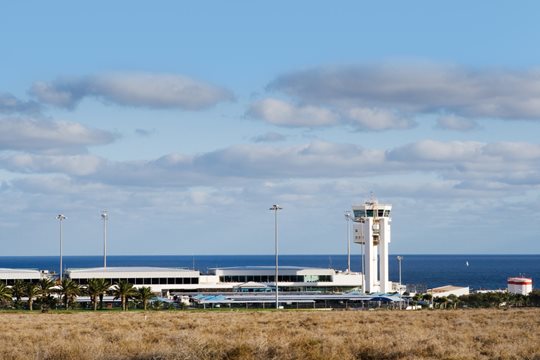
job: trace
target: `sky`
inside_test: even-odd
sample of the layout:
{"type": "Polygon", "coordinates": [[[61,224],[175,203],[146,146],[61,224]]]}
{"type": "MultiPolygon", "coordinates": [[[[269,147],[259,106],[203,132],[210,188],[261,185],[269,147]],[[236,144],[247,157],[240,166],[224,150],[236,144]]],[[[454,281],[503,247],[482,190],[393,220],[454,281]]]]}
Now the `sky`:
{"type": "Polygon", "coordinates": [[[0,256],[56,255],[59,251],[60,223],[55,216],[62,214],[63,255],[100,255],[103,250],[103,209],[110,214],[106,229],[109,255],[162,255],[274,254],[274,214],[268,209],[275,203],[284,208],[278,212],[280,254],[346,254],[347,228],[344,212],[374,196],[379,202],[393,204],[391,254],[540,254],[540,57],[539,2],[386,1],[285,1],[259,2],[249,1],[71,2],[5,2],[0,17],[0,256]]]}

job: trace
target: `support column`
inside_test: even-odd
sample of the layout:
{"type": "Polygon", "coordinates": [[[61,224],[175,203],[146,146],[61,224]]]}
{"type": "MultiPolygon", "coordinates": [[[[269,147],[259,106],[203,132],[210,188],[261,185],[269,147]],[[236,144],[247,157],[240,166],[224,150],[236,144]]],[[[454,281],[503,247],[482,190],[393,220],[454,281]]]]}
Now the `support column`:
{"type": "Polygon", "coordinates": [[[373,242],[373,218],[367,218],[364,224],[365,244],[365,252],[364,257],[365,263],[365,267],[366,275],[365,273],[366,291],[369,292],[373,292],[377,291],[376,285],[378,276],[377,269],[377,252],[378,248],[373,242]]]}
{"type": "Polygon", "coordinates": [[[380,291],[385,293],[391,291],[390,287],[389,278],[388,250],[388,244],[390,240],[390,225],[387,218],[380,219],[380,241],[379,245],[380,247],[379,251],[380,279],[380,291]]]}

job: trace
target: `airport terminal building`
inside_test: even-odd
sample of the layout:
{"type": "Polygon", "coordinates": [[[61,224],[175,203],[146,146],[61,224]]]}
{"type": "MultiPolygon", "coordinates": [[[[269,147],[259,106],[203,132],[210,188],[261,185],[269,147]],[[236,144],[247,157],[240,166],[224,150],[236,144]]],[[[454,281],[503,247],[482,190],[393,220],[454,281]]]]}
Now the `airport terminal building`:
{"type": "MultiPolygon", "coordinates": [[[[202,274],[197,270],[178,268],[141,267],[119,267],[72,269],[67,269],[64,275],[82,285],[86,285],[89,279],[102,278],[113,284],[123,280],[132,284],[136,287],[150,287],[153,292],[168,295],[172,293],[207,292],[247,292],[272,291],[275,287],[275,267],[255,266],[251,267],[211,268],[207,274],[202,274]]],[[[347,273],[329,269],[319,268],[279,267],[278,284],[280,291],[303,292],[333,292],[358,290],[362,282],[362,277],[360,273],[347,273]]]]}

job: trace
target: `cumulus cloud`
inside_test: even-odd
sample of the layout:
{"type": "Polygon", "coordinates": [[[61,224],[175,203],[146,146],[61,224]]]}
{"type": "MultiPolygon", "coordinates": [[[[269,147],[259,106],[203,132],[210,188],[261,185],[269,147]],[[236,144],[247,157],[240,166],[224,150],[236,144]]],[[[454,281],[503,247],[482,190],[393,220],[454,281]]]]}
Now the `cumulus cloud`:
{"type": "Polygon", "coordinates": [[[410,171],[418,171],[434,173],[443,178],[457,181],[461,184],[481,182],[533,186],[540,186],[540,144],[512,142],[504,142],[486,143],[467,141],[457,141],[445,142],[429,140],[425,140],[395,148],[386,152],[386,157],[389,161],[405,164],[409,167],[410,171]]]}
{"type": "Polygon", "coordinates": [[[524,119],[536,120],[540,118],[540,69],[519,70],[487,69],[480,70],[456,66],[428,64],[382,64],[370,65],[324,67],[290,73],[279,77],[268,86],[270,90],[282,92],[304,103],[331,104],[335,106],[348,107],[356,106],[386,108],[408,113],[436,113],[445,112],[464,117],[481,118],[524,119]]]}
{"type": "Polygon", "coordinates": [[[442,116],[437,119],[437,123],[436,127],[440,129],[460,131],[464,132],[473,130],[478,128],[478,124],[473,120],[458,116],[452,115],[445,115],[447,116],[442,116]]]}
{"type": "Polygon", "coordinates": [[[8,93],[0,93],[0,113],[11,114],[15,113],[22,114],[37,114],[40,112],[41,108],[40,104],[34,101],[23,101],[8,93]]]}
{"type": "Polygon", "coordinates": [[[321,141],[315,141],[307,144],[285,147],[242,145],[238,145],[197,156],[194,160],[194,165],[197,169],[207,173],[225,176],[269,178],[284,177],[298,177],[302,178],[315,177],[330,177],[345,176],[353,174],[370,174],[380,169],[381,160],[384,160],[384,152],[377,150],[367,150],[355,145],[345,144],[338,144],[321,141]]]}
{"type": "Polygon", "coordinates": [[[395,112],[379,108],[355,107],[346,108],[348,107],[341,108],[333,106],[329,108],[320,106],[306,105],[300,106],[281,100],[271,98],[267,98],[253,103],[247,113],[249,116],[260,119],[272,124],[280,126],[297,127],[308,127],[310,128],[332,126],[340,124],[350,125],[354,129],[360,131],[379,131],[393,129],[406,129],[414,127],[417,124],[412,120],[399,115],[395,112]]]}
{"type": "Polygon", "coordinates": [[[498,157],[509,161],[516,160],[540,160],[540,145],[536,144],[527,143],[519,142],[498,142],[484,145],[483,153],[490,156],[498,157]]]}
{"type": "Polygon", "coordinates": [[[94,97],[109,103],[126,106],[153,108],[177,108],[187,110],[199,110],[213,106],[220,102],[233,100],[234,96],[230,90],[184,76],[171,74],[137,73],[111,73],[98,75],[81,77],[60,78],[52,82],[35,82],[29,92],[42,102],[60,107],[73,108],[85,97],[94,97]]]}
{"type": "Polygon", "coordinates": [[[15,172],[22,173],[58,173],[75,176],[83,176],[95,173],[105,162],[103,159],[92,155],[47,155],[25,154],[13,154],[15,155],[0,156],[0,166],[4,169],[15,172]]]}
{"type": "Polygon", "coordinates": [[[405,161],[425,161],[448,162],[475,162],[480,163],[488,161],[508,162],[508,166],[515,165],[520,162],[536,161],[540,160],[540,144],[527,143],[521,142],[502,142],[486,143],[470,141],[454,141],[446,142],[431,140],[424,140],[398,147],[387,152],[387,158],[392,160],[405,161]],[[515,164],[510,164],[513,162],[518,162],[515,164]]]}
{"type": "Polygon", "coordinates": [[[267,132],[267,133],[256,136],[252,138],[252,142],[253,141],[257,143],[266,142],[278,142],[286,140],[286,136],[282,134],[274,132],[267,132]]]}
{"type": "Polygon", "coordinates": [[[110,143],[116,139],[115,135],[106,131],[88,128],[78,123],[62,121],[58,121],[38,120],[30,118],[9,118],[0,118],[0,150],[34,151],[56,149],[81,148],[88,146],[106,144],[110,143]]]}
{"type": "Polygon", "coordinates": [[[285,126],[300,127],[315,127],[335,125],[337,121],[337,116],[329,110],[321,107],[313,106],[296,106],[284,101],[278,99],[268,98],[256,102],[252,104],[247,115],[262,119],[272,124],[285,126]]]}
{"type": "Polygon", "coordinates": [[[424,140],[395,148],[387,152],[387,158],[391,160],[402,161],[427,161],[431,162],[452,161],[472,161],[477,158],[483,148],[484,144],[477,142],[464,142],[460,141],[444,142],[429,140],[424,140]]]}
{"type": "Polygon", "coordinates": [[[383,109],[364,108],[358,107],[353,107],[347,111],[347,116],[352,126],[358,130],[379,131],[394,129],[408,129],[416,126],[416,122],[410,119],[404,118],[397,115],[393,112],[383,109]]]}

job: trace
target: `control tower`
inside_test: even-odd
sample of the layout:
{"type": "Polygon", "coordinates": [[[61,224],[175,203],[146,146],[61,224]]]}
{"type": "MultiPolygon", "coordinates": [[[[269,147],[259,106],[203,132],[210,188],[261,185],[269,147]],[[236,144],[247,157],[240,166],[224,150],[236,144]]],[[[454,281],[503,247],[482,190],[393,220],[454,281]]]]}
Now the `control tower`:
{"type": "Polygon", "coordinates": [[[378,203],[376,199],[372,199],[361,205],[352,205],[354,216],[353,220],[354,242],[362,245],[365,249],[363,257],[364,277],[363,292],[390,292],[392,288],[391,284],[388,279],[389,275],[388,266],[388,245],[391,239],[391,230],[390,228],[391,220],[390,216],[392,205],[378,203]]]}

